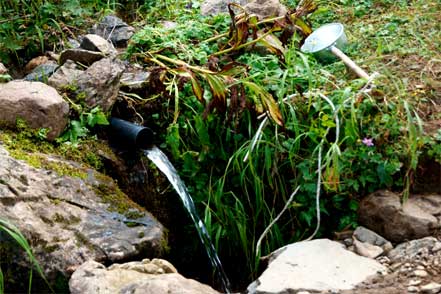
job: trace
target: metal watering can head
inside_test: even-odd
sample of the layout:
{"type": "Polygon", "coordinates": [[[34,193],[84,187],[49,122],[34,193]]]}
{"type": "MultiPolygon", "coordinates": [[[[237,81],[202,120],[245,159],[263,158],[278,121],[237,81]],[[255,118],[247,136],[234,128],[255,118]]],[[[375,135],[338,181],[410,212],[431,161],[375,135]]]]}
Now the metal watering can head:
{"type": "Polygon", "coordinates": [[[344,32],[344,26],[340,23],[331,23],[322,26],[317,29],[307,37],[300,50],[305,53],[313,54],[316,58],[322,62],[329,63],[337,60],[338,57],[342,61],[358,76],[369,80],[370,76],[345,54],[341,51],[345,49],[347,42],[347,38],[344,32]]]}
{"type": "Polygon", "coordinates": [[[314,31],[312,34],[307,37],[302,47],[301,46],[301,51],[305,53],[309,53],[313,54],[316,58],[323,62],[329,62],[336,61],[337,57],[331,52],[331,47],[334,46],[341,50],[344,50],[347,44],[347,38],[345,34],[343,25],[340,23],[331,23],[322,26],[314,31]]]}

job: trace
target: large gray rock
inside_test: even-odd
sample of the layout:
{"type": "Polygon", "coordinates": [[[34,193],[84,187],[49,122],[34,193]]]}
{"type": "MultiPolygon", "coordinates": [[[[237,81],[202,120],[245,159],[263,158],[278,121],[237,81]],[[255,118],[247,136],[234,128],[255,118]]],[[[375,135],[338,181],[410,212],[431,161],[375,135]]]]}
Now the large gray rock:
{"type": "Polygon", "coordinates": [[[135,32],[134,28],[130,26],[119,18],[113,15],[109,15],[104,17],[99,24],[94,25],[90,31],[92,33],[100,36],[107,40],[109,40],[117,47],[122,47],[127,45],[128,40],[132,37],[135,32]]]}
{"type": "Polygon", "coordinates": [[[372,193],[361,201],[359,209],[359,222],[364,226],[380,234],[390,241],[397,242],[402,242],[408,240],[416,239],[431,235],[441,228],[440,220],[441,206],[441,195],[412,195],[402,206],[400,196],[392,192],[383,190],[372,193]]]}
{"type": "MultiPolygon", "coordinates": [[[[150,214],[134,203],[120,191],[111,179],[95,172],[46,155],[34,155],[33,164],[38,159],[42,166],[53,167],[57,170],[67,170],[72,169],[71,173],[78,176],[61,176],[54,171],[33,168],[25,162],[12,158],[0,143],[0,213],[1,217],[16,225],[30,242],[33,252],[43,269],[48,279],[52,282],[60,277],[68,278],[83,263],[88,260],[94,260],[105,263],[123,262],[131,259],[160,256],[166,243],[164,229],[150,214]]],[[[1,259],[3,264],[8,263],[16,275],[29,273],[22,268],[29,265],[22,252],[13,240],[0,236],[0,244],[2,244],[1,259]]]]}
{"type": "Polygon", "coordinates": [[[79,90],[85,94],[85,102],[91,107],[100,106],[103,111],[108,111],[116,101],[120,86],[120,80],[125,68],[122,62],[118,60],[109,58],[105,58],[91,65],[78,79],[77,83],[79,90]]]}
{"type": "Polygon", "coordinates": [[[75,89],[77,96],[80,96],[86,103],[90,107],[100,106],[103,111],[108,111],[116,101],[120,87],[120,80],[125,69],[124,64],[119,60],[111,58],[105,58],[94,63],[88,68],[85,70],[80,70],[76,64],[71,61],[67,61],[66,64],[59,68],[48,81],[49,84],[55,87],[60,91],[64,90],[68,87],[75,89]]]}
{"type": "Polygon", "coordinates": [[[259,278],[248,287],[248,294],[271,294],[294,293],[301,290],[314,291],[334,291],[347,290],[351,289],[371,276],[381,272],[385,272],[386,268],[374,260],[359,256],[345,249],[340,243],[325,239],[316,239],[318,240],[307,241],[291,244],[275,252],[271,258],[268,267],[259,278]]]}
{"type": "Polygon", "coordinates": [[[215,290],[194,280],[184,278],[167,262],[159,260],[153,261],[146,260],[142,262],[133,262],[129,265],[113,265],[108,268],[101,264],[93,261],[89,261],[85,263],[74,272],[69,283],[70,292],[73,294],[111,294],[115,293],[128,294],[159,294],[163,293],[174,294],[219,294],[215,290]],[[165,267],[160,264],[166,264],[165,267]]]}
{"type": "Polygon", "coordinates": [[[16,80],[4,84],[0,84],[0,121],[15,125],[17,118],[21,118],[25,120],[29,127],[37,129],[40,128],[46,128],[50,130],[47,134],[47,139],[52,140],[61,134],[67,123],[67,118],[69,110],[69,106],[58,93],[54,88],[40,82],[33,82],[16,80]]]}

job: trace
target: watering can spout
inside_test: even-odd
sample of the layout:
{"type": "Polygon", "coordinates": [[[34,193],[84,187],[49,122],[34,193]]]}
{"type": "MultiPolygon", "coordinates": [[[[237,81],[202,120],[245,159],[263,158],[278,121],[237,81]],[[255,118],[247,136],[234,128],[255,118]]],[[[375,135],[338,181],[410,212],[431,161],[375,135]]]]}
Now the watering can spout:
{"type": "Polygon", "coordinates": [[[110,129],[112,138],[118,145],[123,146],[130,149],[149,149],[153,144],[153,140],[154,136],[152,131],[150,128],[142,126],[117,118],[110,118],[110,129]]]}

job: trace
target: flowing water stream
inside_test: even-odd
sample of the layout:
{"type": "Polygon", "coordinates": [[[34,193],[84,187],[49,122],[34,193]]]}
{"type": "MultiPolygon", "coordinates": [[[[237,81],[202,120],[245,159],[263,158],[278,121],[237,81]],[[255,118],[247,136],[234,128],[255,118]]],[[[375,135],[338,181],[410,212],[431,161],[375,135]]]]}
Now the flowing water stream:
{"type": "Polygon", "coordinates": [[[225,273],[219,258],[205,226],[196,211],[193,200],[189,194],[186,187],[180,178],[176,170],[167,157],[160,149],[155,146],[150,149],[144,151],[146,155],[165,175],[176,191],[179,195],[185,207],[194,223],[199,236],[205,248],[212,265],[218,276],[226,293],[231,293],[229,280],[225,273]]]}

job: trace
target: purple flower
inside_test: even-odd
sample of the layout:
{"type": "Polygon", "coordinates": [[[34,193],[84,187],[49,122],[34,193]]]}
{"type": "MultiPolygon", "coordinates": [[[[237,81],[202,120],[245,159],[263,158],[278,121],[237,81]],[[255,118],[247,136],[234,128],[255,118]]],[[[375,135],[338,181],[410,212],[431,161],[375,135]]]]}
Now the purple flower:
{"type": "Polygon", "coordinates": [[[373,139],[371,138],[364,138],[362,141],[363,144],[369,147],[370,147],[374,146],[373,139]]]}

